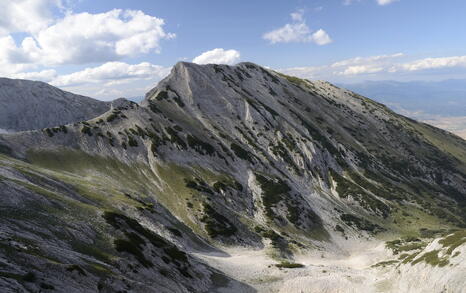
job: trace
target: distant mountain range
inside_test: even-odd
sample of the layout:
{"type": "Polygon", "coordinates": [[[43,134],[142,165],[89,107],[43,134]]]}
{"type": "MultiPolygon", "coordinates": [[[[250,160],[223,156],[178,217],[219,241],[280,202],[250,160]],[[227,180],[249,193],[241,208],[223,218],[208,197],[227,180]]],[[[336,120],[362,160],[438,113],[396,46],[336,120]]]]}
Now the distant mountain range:
{"type": "Polygon", "coordinates": [[[383,81],[367,81],[362,83],[352,84],[340,84],[344,87],[361,94],[372,98],[391,107],[395,110],[406,110],[412,113],[412,115],[427,115],[448,117],[455,116],[466,116],[466,80],[444,80],[446,81],[430,82],[415,81],[411,82],[383,81]]]}
{"type": "Polygon", "coordinates": [[[371,81],[355,84],[340,84],[344,87],[374,99],[387,105],[397,112],[410,117],[450,131],[466,139],[466,80],[444,80],[446,81],[428,82],[417,81],[409,82],[385,81],[371,81]]]}

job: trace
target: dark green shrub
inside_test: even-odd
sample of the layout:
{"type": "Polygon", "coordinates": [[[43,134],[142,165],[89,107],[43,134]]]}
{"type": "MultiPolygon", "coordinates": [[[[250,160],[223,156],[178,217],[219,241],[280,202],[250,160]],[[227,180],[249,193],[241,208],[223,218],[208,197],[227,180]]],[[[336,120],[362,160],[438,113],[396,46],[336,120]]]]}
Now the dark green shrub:
{"type": "Polygon", "coordinates": [[[132,147],[137,147],[138,145],[137,139],[136,141],[132,136],[128,136],[128,145],[132,147]]]}
{"type": "Polygon", "coordinates": [[[203,155],[211,155],[215,153],[215,148],[210,144],[206,142],[204,142],[197,138],[191,135],[188,135],[187,138],[188,145],[199,153],[203,155]]]}
{"type": "Polygon", "coordinates": [[[115,120],[117,117],[118,119],[118,115],[116,113],[112,112],[109,116],[107,116],[106,120],[107,122],[111,122],[115,120]]]}
{"type": "Polygon", "coordinates": [[[22,276],[22,280],[26,282],[34,282],[36,281],[36,277],[35,273],[31,272],[30,272],[26,273],[26,274],[22,276]]]}
{"type": "Polygon", "coordinates": [[[86,125],[82,127],[81,132],[88,135],[88,136],[92,136],[92,132],[90,127],[86,125]]]}
{"type": "Polygon", "coordinates": [[[114,241],[115,249],[119,252],[126,252],[133,255],[143,266],[147,267],[151,267],[154,265],[150,261],[146,259],[144,255],[140,246],[139,245],[125,239],[115,239],[114,241]]]}
{"type": "Polygon", "coordinates": [[[254,164],[252,155],[247,151],[242,148],[242,147],[235,143],[232,143],[230,147],[231,149],[235,154],[235,155],[241,159],[246,160],[254,164]]]}
{"type": "Polygon", "coordinates": [[[45,131],[49,137],[53,137],[54,135],[50,128],[46,128],[45,131]]]}
{"type": "Polygon", "coordinates": [[[228,237],[233,235],[236,233],[237,229],[226,217],[222,215],[217,212],[208,204],[203,205],[205,215],[200,219],[205,225],[205,228],[209,236],[213,238],[219,236],[223,236],[228,237]]]}
{"type": "Polygon", "coordinates": [[[55,288],[54,286],[46,283],[41,283],[40,286],[42,289],[49,290],[54,290],[55,288]]]}
{"type": "Polygon", "coordinates": [[[279,264],[274,265],[279,268],[303,268],[304,266],[303,264],[295,263],[293,263],[285,261],[279,264]]]}
{"type": "Polygon", "coordinates": [[[79,265],[73,264],[75,265],[69,265],[66,269],[66,271],[70,272],[77,271],[80,275],[85,276],[87,276],[87,274],[79,265]]]}

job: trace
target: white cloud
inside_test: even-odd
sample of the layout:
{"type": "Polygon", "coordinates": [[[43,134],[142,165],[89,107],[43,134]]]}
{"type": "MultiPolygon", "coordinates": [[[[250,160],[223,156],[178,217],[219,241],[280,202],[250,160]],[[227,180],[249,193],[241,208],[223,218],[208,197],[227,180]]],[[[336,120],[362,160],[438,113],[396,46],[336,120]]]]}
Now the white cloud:
{"type": "Polygon", "coordinates": [[[192,61],[193,63],[202,64],[226,64],[230,65],[234,64],[238,62],[240,58],[240,52],[236,50],[230,49],[232,50],[225,50],[222,48],[217,48],[212,50],[207,51],[196,57],[192,61]]]}
{"type": "Polygon", "coordinates": [[[299,10],[290,14],[291,17],[293,21],[303,22],[304,10],[302,9],[299,10]]]}
{"type": "Polygon", "coordinates": [[[75,64],[83,64],[95,62],[115,61],[123,58],[153,51],[159,52],[161,40],[174,38],[175,34],[167,33],[163,30],[164,20],[153,16],[147,15],[140,11],[115,9],[104,13],[97,14],[83,13],[75,14],[69,13],[65,17],[25,38],[18,47],[10,36],[7,36],[8,40],[4,40],[8,45],[7,49],[0,49],[0,59],[10,60],[11,63],[30,63],[44,65],[75,64]]]}
{"type": "Polygon", "coordinates": [[[303,14],[303,10],[299,10],[296,12],[291,13],[291,17],[294,22],[286,24],[282,27],[266,33],[263,35],[263,39],[267,40],[273,44],[279,43],[302,42],[313,42],[319,45],[325,45],[331,43],[332,41],[328,34],[322,29],[320,29],[312,33],[310,29],[307,25],[304,20],[303,14]]]}
{"type": "Polygon", "coordinates": [[[0,12],[0,35],[7,35],[16,32],[24,32],[33,33],[45,28],[53,21],[51,8],[60,4],[59,0],[0,0],[1,7],[0,12]]]}
{"type": "Polygon", "coordinates": [[[383,70],[383,67],[379,67],[374,65],[359,65],[357,66],[350,66],[345,69],[341,72],[338,74],[347,75],[353,75],[366,74],[379,72],[383,70]]]}
{"type": "Polygon", "coordinates": [[[396,1],[399,1],[397,0],[377,0],[377,2],[378,4],[383,6],[386,5],[390,4],[396,1]]]}
{"type": "Polygon", "coordinates": [[[313,33],[312,36],[312,40],[318,45],[324,45],[328,44],[332,42],[332,40],[329,36],[323,29],[319,29],[319,30],[313,33]]]}
{"type": "Polygon", "coordinates": [[[21,53],[16,50],[16,46],[14,41],[11,36],[7,36],[3,37],[0,37],[0,75],[8,75],[30,69],[35,66],[31,64],[26,64],[21,60],[25,58],[21,53]]]}
{"type": "Polygon", "coordinates": [[[108,62],[102,65],[94,67],[90,67],[70,74],[63,75],[59,75],[53,70],[46,70],[35,72],[22,73],[10,75],[13,78],[21,78],[37,80],[41,80],[68,91],[103,100],[111,100],[120,97],[129,97],[142,96],[157,84],[156,83],[168,75],[171,68],[152,64],[145,62],[137,64],[129,64],[121,62],[108,62]]]}
{"type": "Polygon", "coordinates": [[[446,78],[444,72],[438,70],[449,68],[448,72],[452,72],[453,68],[458,70],[462,69],[466,69],[466,56],[456,56],[448,57],[428,58],[411,61],[400,62],[400,59],[404,60],[408,57],[402,53],[382,55],[364,57],[356,57],[335,62],[327,65],[317,66],[299,67],[280,69],[280,71],[286,74],[293,75],[305,78],[332,80],[342,80],[343,77],[346,82],[352,81],[357,78],[372,79],[391,79],[398,80],[399,77],[415,79],[420,77],[413,74],[417,72],[423,74],[428,71],[433,77],[436,73],[440,79],[451,78],[455,75],[448,75],[446,78]]]}
{"type": "Polygon", "coordinates": [[[357,57],[344,60],[336,62],[330,65],[331,69],[336,71],[332,72],[336,75],[354,75],[371,74],[384,71],[393,64],[393,60],[404,56],[404,53],[397,53],[395,54],[385,55],[381,55],[365,57],[357,57]]]}
{"type": "Polygon", "coordinates": [[[264,34],[263,38],[269,41],[273,44],[278,43],[301,42],[308,42],[312,40],[309,27],[304,23],[297,23],[295,24],[287,24],[280,28],[264,34]]]}
{"type": "Polygon", "coordinates": [[[391,67],[393,64],[393,60],[405,56],[401,53],[396,53],[396,54],[372,56],[366,57],[357,57],[338,61],[328,65],[319,66],[301,67],[282,69],[281,71],[287,74],[294,75],[306,78],[331,79],[332,77],[343,76],[351,76],[372,74],[384,71],[391,67]]]}
{"type": "Polygon", "coordinates": [[[360,65],[364,65],[370,63],[381,62],[387,60],[396,58],[404,56],[404,54],[402,53],[395,53],[397,54],[383,55],[364,57],[356,57],[336,62],[331,65],[331,67],[340,67],[347,66],[360,65]]]}
{"type": "Polygon", "coordinates": [[[24,79],[33,80],[38,80],[46,82],[49,82],[55,78],[56,78],[57,74],[56,70],[52,69],[48,69],[44,70],[35,72],[28,72],[16,73],[9,76],[12,78],[24,79]]]}
{"type": "Polygon", "coordinates": [[[69,74],[59,76],[52,80],[51,83],[56,86],[68,86],[84,84],[103,84],[106,86],[113,86],[111,85],[126,83],[132,80],[151,79],[157,79],[159,80],[168,75],[170,68],[163,67],[158,65],[154,65],[147,62],[132,65],[122,62],[107,62],[105,64],[69,74]]]}
{"type": "Polygon", "coordinates": [[[390,70],[394,72],[402,70],[413,71],[425,70],[430,69],[435,69],[457,67],[466,67],[466,56],[455,56],[451,57],[427,58],[395,66],[390,70]]]}

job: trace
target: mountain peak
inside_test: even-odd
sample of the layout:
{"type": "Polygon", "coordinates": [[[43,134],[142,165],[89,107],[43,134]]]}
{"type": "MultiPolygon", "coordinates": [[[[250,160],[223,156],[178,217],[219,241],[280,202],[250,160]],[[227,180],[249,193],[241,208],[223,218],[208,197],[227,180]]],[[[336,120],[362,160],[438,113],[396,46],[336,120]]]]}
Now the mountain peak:
{"type": "MultiPolygon", "coordinates": [[[[434,253],[440,266],[435,268],[451,278],[452,270],[464,277],[463,256],[448,258],[456,247],[429,245],[438,231],[466,226],[466,142],[447,133],[396,114],[371,100],[326,82],[313,82],[281,74],[250,63],[241,63],[234,66],[180,62],[147,96],[141,105],[121,101],[122,105],[93,119],[55,128],[0,136],[0,166],[0,194],[11,213],[0,213],[0,218],[16,235],[13,245],[33,235],[49,258],[63,260],[75,274],[63,274],[63,267],[37,261],[37,254],[21,253],[22,248],[13,250],[7,258],[22,272],[27,268],[39,274],[47,268],[48,276],[65,288],[76,277],[87,280],[82,270],[94,272],[88,261],[106,266],[98,272],[109,278],[102,286],[112,292],[124,288],[115,283],[121,274],[136,281],[140,288],[128,288],[135,292],[151,292],[155,285],[165,286],[168,292],[214,292],[217,285],[210,276],[216,271],[206,264],[203,268],[199,260],[232,246],[248,247],[264,255],[273,255],[289,264],[296,254],[330,254],[336,257],[348,253],[347,249],[367,239],[376,240],[380,232],[402,238],[386,244],[395,252],[414,250],[413,255],[402,260],[391,256],[383,258],[397,263],[394,276],[412,267],[416,270],[432,261],[428,256],[434,253]],[[57,227],[70,232],[68,237],[56,237],[57,227]],[[18,227],[26,213],[29,230],[18,227]],[[11,156],[25,160],[12,161],[11,156]]],[[[278,271],[265,265],[261,269],[270,276],[278,271]]],[[[97,284],[89,278],[94,292],[97,284]]],[[[455,245],[456,241],[441,240],[455,245]]],[[[235,292],[249,292],[238,288],[235,292]]],[[[365,250],[366,244],[357,249],[365,250]]]]}

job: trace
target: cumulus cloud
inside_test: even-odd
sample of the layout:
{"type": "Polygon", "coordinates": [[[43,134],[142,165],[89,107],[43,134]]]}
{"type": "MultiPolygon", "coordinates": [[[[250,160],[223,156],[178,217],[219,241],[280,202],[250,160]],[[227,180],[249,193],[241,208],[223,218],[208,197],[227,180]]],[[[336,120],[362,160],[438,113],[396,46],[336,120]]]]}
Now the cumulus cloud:
{"type": "Polygon", "coordinates": [[[330,79],[351,78],[355,78],[359,76],[363,78],[378,77],[384,76],[385,79],[397,79],[394,74],[406,76],[408,75],[412,76],[416,72],[426,72],[442,74],[439,70],[448,68],[450,72],[453,68],[466,70],[466,56],[458,56],[431,58],[427,58],[411,61],[400,62],[400,59],[404,60],[408,57],[402,53],[382,55],[364,57],[356,57],[335,62],[327,65],[317,66],[299,67],[280,69],[281,72],[305,78],[320,79],[330,79]]]}
{"type": "Polygon", "coordinates": [[[0,0],[0,76],[24,79],[41,80],[77,93],[105,99],[112,99],[121,95],[130,96],[142,95],[169,73],[170,68],[148,63],[130,64],[119,61],[147,53],[158,53],[161,49],[161,41],[175,38],[175,34],[164,31],[165,23],[163,19],[146,14],[142,11],[115,9],[100,13],[74,13],[70,8],[75,0],[0,0]],[[86,68],[70,74],[60,75],[57,67],[63,65],[82,65],[96,62],[103,65],[86,68]]]}
{"type": "Polygon", "coordinates": [[[78,64],[83,64],[95,62],[115,61],[125,57],[133,56],[144,53],[160,51],[160,42],[165,39],[170,39],[176,36],[163,30],[165,20],[145,14],[141,11],[115,9],[107,12],[96,14],[84,13],[74,14],[70,13],[53,24],[34,32],[23,40],[18,47],[10,36],[3,37],[0,43],[8,44],[5,48],[0,50],[0,59],[9,60],[10,63],[30,63],[43,65],[78,64]]]}
{"type": "Polygon", "coordinates": [[[430,69],[448,68],[455,67],[466,67],[466,56],[455,56],[451,57],[427,58],[395,66],[390,70],[394,72],[402,70],[413,71],[425,70],[430,69]]]}
{"type": "Polygon", "coordinates": [[[357,66],[350,66],[338,74],[347,75],[353,75],[366,74],[379,72],[383,70],[383,67],[379,67],[375,65],[361,65],[357,66]]]}
{"type": "Polygon", "coordinates": [[[307,25],[304,20],[303,10],[299,10],[296,12],[291,13],[292,23],[285,24],[284,26],[266,33],[263,35],[263,39],[267,40],[273,44],[279,43],[302,42],[313,42],[319,45],[325,45],[331,43],[332,41],[329,35],[322,29],[312,32],[310,28],[307,25]]]}
{"type": "Polygon", "coordinates": [[[192,61],[193,63],[202,64],[226,64],[230,65],[234,64],[238,62],[240,58],[240,52],[236,50],[230,49],[232,50],[225,50],[222,48],[217,48],[212,50],[207,51],[196,57],[192,61]]]}
{"type": "Polygon", "coordinates": [[[152,64],[147,62],[132,65],[122,62],[109,62],[96,67],[87,68],[81,71],[75,72],[70,74],[58,76],[51,81],[51,84],[58,86],[69,86],[90,83],[96,83],[108,86],[116,84],[126,83],[132,80],[151,79],[157,79],[159,80],[168,75],[170,68],[152,64]]]}
{"type": "Polygon", "coordinates": [[[307,78],[321,78],[326,79],[337,76],[351,76],[377,73],[389,69],[393,64],[393,60],[405,56],[401,53],[395,53],[397,54],[370,56],[368,57],[357,57],[338,61],[328,65],[319,66],[301,67],[290,68],[280,70],[285,73],[307,78]]]}
{"type": "Polygon", "coordinates": [[[21,79],[36,80],[47,82],[49,82],[55,78],[56,78],[57,74],[56,70],[52,69],[45,69],[47,70],[43,70],[34,72],[25,72],[17,73],[10,75],[10,77],[15,78],[21,79]]]}
{"type": "Polygon", "coordinates": [[[354,75],[371,74],[381,72],[385,70],[393,64],[393,60],[404,56],[404,53],[397,53],[395,54],[381,55],[365,57],[357,57],[344,60],[333,63],[329,67],[333,70],[333,74],[338,75],[354,75]]]}
{"type": "Polygon", "coordinates": [[[0,35],[6,35],[17,32],[22,32],[35,33],[47,27],[53,20],[51,10],[52,6],[61,6],[61,2],[58,0],[14,0],[16,1],[1,0],[0,19],[0,35]]]}
{"type": "Polygon", "coordinates": [[[404,54],[402,53],[397,53],[395,54],[381,55],[365,57],[356,57],[336,62],[331,65],[333,67],[349,66],[354,65],[359,65],[376,62],[380,62],[382,61],[400,57],[404,56],[404,54]]]}
{"type": "Polygon", "coordinates": [[[332,42],[332,40],[328,34],[322,29],[319,29],[319,30],[313,33],[312,36],[312,40],[318,45],[324,45],[328,44],[332,42]]]}

